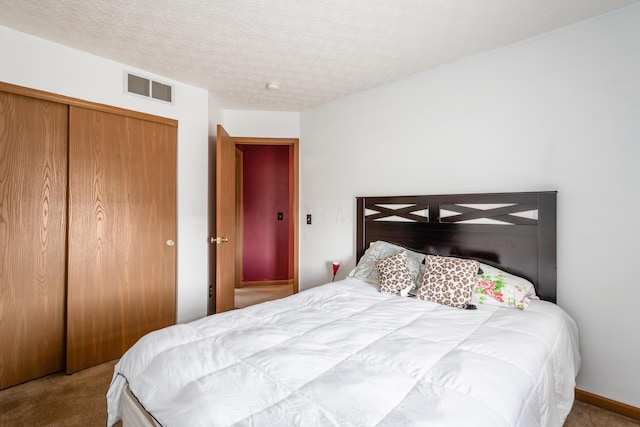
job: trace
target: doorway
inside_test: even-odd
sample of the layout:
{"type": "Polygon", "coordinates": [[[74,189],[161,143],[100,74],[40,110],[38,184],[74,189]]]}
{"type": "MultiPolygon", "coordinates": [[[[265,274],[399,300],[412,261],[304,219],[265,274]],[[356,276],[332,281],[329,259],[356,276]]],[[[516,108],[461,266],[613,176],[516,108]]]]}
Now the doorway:
{"type": "MultiPolygon", "coordinates": [[[[235,147],[234,172],[235,213],[234,264],[218,262],[216,252],[224,249],[215,244],[216,238],[211,239],[209,263],[209,295],[207,315],[247,305],[247,301],[260,302],[289,295],[298,292],[298,230],[299,226],[298,191],[298,138],[250,138],[230,137],[221,129],[235,147]],[[228,303],[216,305],[216,298],[221,290],[221,283],[215,279],[226,275],[216,274],[216,269],[223,269],[234,278],[222,291],[226,296],[237,291],[241,294],[239,304],[229,307],[228,303]]],[[[223,206],[211,206],[211,201],[215,202],[216,174],[210,172],[210,236],[217,236],[215,215],[220,215],[223,206]]],[[[221,167],[219,159],[210,159],[210,166],[221,167]]],[[[227,163],[232,162],[227,155],[227,163]]]]}

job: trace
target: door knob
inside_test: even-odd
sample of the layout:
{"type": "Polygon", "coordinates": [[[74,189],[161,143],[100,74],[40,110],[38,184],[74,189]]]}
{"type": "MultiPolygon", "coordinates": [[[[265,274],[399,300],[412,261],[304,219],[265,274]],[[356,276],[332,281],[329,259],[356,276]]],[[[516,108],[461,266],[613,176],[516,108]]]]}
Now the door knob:
{"type": "Polygon", "coordinates": [[[229,239],[225,237],[210,237],[210,242],[211,244],[215,243],[218,244],[225,243],[229,241],[229,239]]]}
{"type": "Polygon", "coordinates": [[[175,243],[174,240],[167,240],[166,242],[167,246],[174,246],[175,243]]]}

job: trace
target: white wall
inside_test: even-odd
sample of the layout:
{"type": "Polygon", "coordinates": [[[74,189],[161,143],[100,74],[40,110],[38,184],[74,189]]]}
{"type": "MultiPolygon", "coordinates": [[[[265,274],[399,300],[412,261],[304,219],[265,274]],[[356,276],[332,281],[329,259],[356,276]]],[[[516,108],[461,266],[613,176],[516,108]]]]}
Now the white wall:
{"type": "Polygon", "coordinates": [[[76,50],[0,26],[0,81],[86,100],[171,118],[178,120],[178,214],[177,258],[178,262],[177,321],[182,322],[206,315],[207,293],[207,167],[208,92],[203,90],[76,50]],[[175,104],[171,105],[123,94],[123,69],[140,73],[175,85],[175,104]]]}
{"type": "Polygon", "coordinates": [[[353,266],[355,247],[354,212],[356,195],[377,195],[558,190],[558,303],[577,320],[581,334],[582,370],[578,378],[578,388],[640,408],[640,371],[637,364],[640,357],[640,310],[637,306],[638,284],[634,272],[639,255],[640,222],[634,219],[640,208],[640,76],[640,5],[631,7],[512,46],[502,48],[301,113],[301,213],[313,213],[315,222],[310,226],[301,224],[301,288],[317,285],[331,278],[327,261],[343,258],[345,262],[338,275],[344,277],[353,266]]]}
{"type": "Polygon", "coordinates": [[[296,112],[281,112],[259,111],[237,110],[225,110],[224,115],[224,127],[228,134],[234,137],[280,138],[299,138],[300,134],[300,113],[296,112]]]}

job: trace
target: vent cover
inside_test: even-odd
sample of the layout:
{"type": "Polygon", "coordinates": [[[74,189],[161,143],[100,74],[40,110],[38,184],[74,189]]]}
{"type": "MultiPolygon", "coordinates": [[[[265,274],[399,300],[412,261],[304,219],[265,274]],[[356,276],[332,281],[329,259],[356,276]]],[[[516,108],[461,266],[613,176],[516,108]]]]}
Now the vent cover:
{"type": "Polygon", "coordinates": [[[173,104],[173,85],[166,84],[161,82],[155,81],[148,78],[136,75],[125,71],[124,76],[124,92],[173,104]]]}

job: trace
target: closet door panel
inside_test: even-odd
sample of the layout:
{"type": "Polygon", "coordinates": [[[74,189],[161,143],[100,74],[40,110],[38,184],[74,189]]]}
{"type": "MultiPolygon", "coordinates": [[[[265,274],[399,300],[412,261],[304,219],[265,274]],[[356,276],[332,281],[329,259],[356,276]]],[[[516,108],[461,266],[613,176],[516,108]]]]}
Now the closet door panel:
{"type": "Polygon", "coordinates": [[[68,300],[67,331],[67,369],[69,373],[119,357],[145,333],[175,323],[176,246],[172,243],[176,238],[176,127],[73,106],[70,113],[69,184],[68,300]]]}
{"type": "Polygon", "coordinates": [[[4,388],[64,369],[65,274],[66,260],[65,256],[66,196],[68,106],[4,92],[0,92],[0,388],[4,388]]]}

